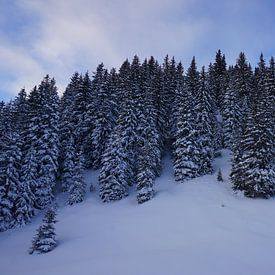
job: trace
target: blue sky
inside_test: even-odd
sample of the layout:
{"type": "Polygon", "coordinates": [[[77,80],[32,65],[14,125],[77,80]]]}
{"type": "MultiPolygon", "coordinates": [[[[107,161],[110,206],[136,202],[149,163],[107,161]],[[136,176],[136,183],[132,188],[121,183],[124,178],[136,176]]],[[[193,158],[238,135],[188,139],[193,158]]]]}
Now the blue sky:
{"type": "Polygon", "coordinates": [[[271,55],[275,55],[275,1],[267,0],[131,0],[0,0],[0,99],[8,100],[14,97],[21,87],[26,87],[27,91],[40,82],[44,75],[48,73],[56,79],[61,94],[74,71],[94,71],[98,63],[103,62],[107,68],[118,67],[126,57],[131,59],[134,54],[138,54],[142,58],[153,55],[161,61],[165,55],[175,56],[176,60],[181,60],[186,68],[189,64],[192,56],[196,56],[199,66],[206,65],[214,59],[216,50],[220,48],[226,55],[228,64],[234,63],[240,51],[244,51],[251,63],[255,66],[261,51],[268,60],[271,55]]]}

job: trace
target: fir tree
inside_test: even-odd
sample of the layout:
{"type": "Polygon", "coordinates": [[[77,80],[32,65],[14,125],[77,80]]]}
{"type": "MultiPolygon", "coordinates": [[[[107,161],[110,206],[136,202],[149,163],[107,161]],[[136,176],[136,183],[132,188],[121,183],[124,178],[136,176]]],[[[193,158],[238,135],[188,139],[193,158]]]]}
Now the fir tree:
{"type": "Polygon", "coordinates": [[[183,97],[177,97],[178,102],[176,104],[178,107],[178,113],[176,123],[176,127],[175,140],[173,145],[174,167],[175,180],[182,182],[199,176],[200,164],[200,154],[201,150],[200,145],[198,141],[198,133],[196,125],[195,100],[194,102],[193,98],[197,95],[199,87],[199,75],[197,71],[196,66],[195,59],[193,58],[189,68],[188,69],[184,84],[183,97]]]}
{"type": "Polygon", "coordinates": [[[19,188],[19,176],[21,156],[21,151],[17,144],[17,138],[14,134],[10,133],[5,136],[5,144],[1,151],[0,158],[0,173],[1,171],[0,185],[0,231],[6,230],[14,226],[16,222],[15,217],[16,202],[18,198],[19,188]]]}
{"type": "Polygon", "coordinates": [[[128,61],[125,61],[120,70],[120,89],[124,91],[124,99],[121,105],[121,111],[115,127],[109,139],[102,161],[102,166],[99,177],[100,191],[100,196],[103,202],[107,202],[117,200],[119,200],[128,195],[128,186],[134,185],[136,149],[135,149],[137,138],[137,117],[134,109],[136,100],[134,92],[139,92],[136,80],[138,79],[140,65],[137,55],[133,60],[131,66],[128,61]],[[133,82],[133,86],[129,85],[133,82]]]}
{"type": "Polygon", "coordinates": [[[225,56],[222,54],[221,50],[218,50],[216,54],[215,61],[210,67],[209,70],[209,86],[210,92],[216,105],[217,109],[216,111],[222,110],[224,97],[226,86],[227,79],[226,74],[227,73],[226,66],[225,56]]]}
{"type": "Polygon", "coordinates": [[[33,254],[35,252],[42,253],[46,253],[52,251],[57,245],[56,235],[54,226],[57,221],[56,218],[56,214],[55,209],[51,208],[46,212],[46,213],[43,219],[42,224],[39,228],[38,227],[37,233],[32,242],[32,245],[29,251],[29,254],[33,254]]]}
{"type": "Polygon", "coordinates": [[[182,121],[179,121],[177,127],[178,129],[176,135],[176,139],[173,146],[174,148],[174,168],[175,180],[182,182],[199,176],[199,153],[200,153],[194,128],[194,121],[191,114],[191,112],[189,109],[186,113],[186,108],[182,116],[182,121]]]}
{"type": "Polygon", "coordinates": [[[259,99],[254,98],[253,104],[248,113],[243,134],[237,141],[233,155],[233,161],[231,174],[231,178],[233,189],[243,191],[245,196],[252,197],[261,197],[268,198],[274,194],[274,171],[272,165],[272,142],[273,138],[271,129],[265,118],[264,120],[266,110],[268,110],[267,106],[265,103],[266,94],[260,93],[259,99]]]}
{"type": "Polygon", "coordinates": [[[27,119],[28,121],[24,136],[24,148],[22,174],[31,185],[30,187],[33,192],[35,200],[33,205],[37,208],[44,208],[51,203],[53,196],[53,187],[55,186],[58,166],[59,142],[58,130],[59,114],[59,99],[57,94],[57,90],[54,79],[50,79],[47,75],[37,89],[36,86],[30,93],[28,101],[28,110],[29,110],[27,119]],[[32,169],[29,171],[24,169],[32,169]]]}
{"type": "Polygon", "coordinates": [[[101,159],[106,147],[107,141],[113,128],[115,123],[116,101],[114,100],[115,94],[111,94],[111,92],[117,93],[113,86],[111,88],[114,90],[111,90],[109,84],[108,86],[109,81],[114,81],[115,76],[113,71],[113,76],[109,76],[108,72],[104,68],[103,64],[100,64],[97,69],[96,73],[92,82],[93,93],[92,94],[92,103],[88,108],[94,111],[93,118],[93,128],[90,135],[86,137],[86,142],[85,149],[88,155],[89,160],[93,168],[98,168],[101,164],[101,159]]]}
{"type": "Polygon", "coordinates": [[[211,97],[209,90],[205,72],[203,67],[200,75],[200,79],[199,88],[195,100],[195,104],[194,108],[195,116],[197,141],[199,144],[200,155],[199,162],[199,174],[203,175],[211,173],[213,169],[212,166],[212,162],[214,154],[213,141],[213,136],[215,120],[216,118],[213,109],[213,100],[211,97]]]}
{"type": "Polygon", "coordinates": [[[68,189],[69,195],[67,202],[69,205],[73,205],[73,204],[82,202],[86,193],[86,184],[83,178],[83,161],[81,155],[81,153],[77,153],[77,154],[74,158],[75,162],[73,164],[71,172],[69,190],[68,189]]]}
{"type": "Polygon", "coordinates": [[[161,96],[163,105],[161,106],[163,110],[161,111],[165,114],[166,118],[164,125],[164,141],[170,143],[172,126],[171,121],[172,123],[172,109],[171,107],[174,100],[176,88],[176,84],[177,72],[176,63],[174,57],[170,60],[169,59],[168,54],[165,58],[163,66],[163,87],[161,96]]]}
{"type": "Polygon", "coordinates": [[[65,91],[61,99],[60,110],[61,108],[60,117],[60,130],[59,134],[60,140],[59,168],[59,172],[62,190],[67,192],[69,188],[69,183],[71,176],[72,167],[74,163],[74,159],[73,158],[77,149],[76,140],[77,133],[76,132],[77,127],[77,123],[74,111],[74,102],[79,89],[80,89],[80,75],[76,72],[72,77],[70,82],[65,91]]]}
{"type": "Polygon", "coordinates": [[[157,130],[157,120],[156,122],[157,111],[154,104],[154,94],[151,88],[151,73],[149,65],[145,59],[141,69],[140,89],[137,100],[137,110],[139,119],[137,129],[137,144],[136,148],[137,152],[136,172],[137,190],[137,199],[138,203],[142,203],[152,198],[154,194],[153,183],[155,177],[160,175],[161,163],[161,153],[160,136],[157,130]]]}
{"type": "Polygon", "coordinates": [[[127,145],[122,138],[120,130],[115,129],[110,138],[108,143],[107,148],[103,156],[103,165],[100,171],[100,174],[98,179],[100,187],[99,193],[100,197],[103,202],[108,202],[112,201],[119,200],[128,195],[128,181],[131,173],[129,165],[127,161],[127,153],[125,149],[127,145]]]}
{"type": "Polygon", "coordinates": [[[140,154],[138,158],[137,179],[137,200],[139,204],[145,202],[149,200],[154,196],[155,192],[153,188],[153,182],[155,177],[154,172],[152,168],[152,160],[150,156],[150,151],[149,140],[145,140],[139,149],[140,154]]]}
{"type": "Polygon", "coordinates": [[[240,115],[241,117],[240,110],[239,101],[237,95],[236,87],[235,82],[235,77],[233,68],[230,68],[228,74],[229,78],[229,82],[225,92],[224,99],[224,106],[222,111],[223,119],[223,139],[224,147],[230,149],[232,149],[233,143],[235,139],[236,139],[241,126],[240,123],[240,115]]]}
{"type": "Polygon", "coordinates": [[[50,79],[47,75],[39,86],[37,92],[41,94],[42,103],[42,107],[40,115],[39,136],[36,146],[37,146],[37,159],[39,164],[38,175],[34,191],[36,198],[35,204],[37,208],[44,208],[51,203],[53,196],[53,187],[55,186],[58,166],[59,142],[58,132],[59,112],[59,99],[57,94],[57,90],[54,79],[50,79]]]}

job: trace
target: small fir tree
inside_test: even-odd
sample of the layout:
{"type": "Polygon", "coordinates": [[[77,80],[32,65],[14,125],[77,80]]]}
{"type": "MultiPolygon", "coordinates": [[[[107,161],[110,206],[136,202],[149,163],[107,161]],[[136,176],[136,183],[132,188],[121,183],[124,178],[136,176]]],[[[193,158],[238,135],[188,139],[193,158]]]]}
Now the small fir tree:
{"type": "Polygon", "coordinates": [[[33,254],[35,252],[42,253],[46,253],[52,251],[57,245],[56,235],[55,230],[54,224],[57,222],[56,217],[56,212],[54,208],[50,208],[46,213],[43,219],[42,224],[39,228],[38,227],[37,233],[32,242],[32,245],[30,249],[29,254],[33,254]]]}

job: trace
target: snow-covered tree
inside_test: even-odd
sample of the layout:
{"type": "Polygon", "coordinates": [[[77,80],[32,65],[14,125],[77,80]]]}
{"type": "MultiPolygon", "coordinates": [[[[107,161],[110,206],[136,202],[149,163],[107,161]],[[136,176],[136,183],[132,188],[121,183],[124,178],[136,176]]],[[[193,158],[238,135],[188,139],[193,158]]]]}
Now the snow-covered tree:
{"type": "Polygon", "coordinates": [[[49,208],[51,209],[48,209],[43,219],[41,226],[38,228],[37,233],[34,238],[32,242],[32,244],[29,251],[29,254],[33,254],[34,252],[41,253],[46,253],[52,251],[57,245],[56,235],[55,230],[55,223],[57,222],[56,217],[56,210],[53,208],[49,208]]]}
{"type": "Polygon", "coordinates": [[[175,180],[182,182],[199,176],[200,145],[198,141],[198,137],[196,125],[196,119],[194,109],[195,103],[193,99],[198,91],[199,87],[199,80],[195,62],[195,60],[193,59],[187,73],[186,80],[184,84],[184,89],[182,92],[182,97],[176,97],[178,101],[177,103],[178,109],[178,113],[176,121],[176,125],[175,140],[173,144],[174,170],[175,180]]]}
{"type": "Polygon", "coordinates": [[[249,106],[244,126],[244,130],[233,150],[233,162],[231,174],[231,180],[233,185],[233,189],[244,191],[244,195],[251,197],[261,197],[268,198],[274,194],[275,174],[272,166],[274,134],[273,129],[273,124],[274,122],[272,114],[273,111],[272,96],[274,89],[272,78],[272,74],[266,66],[262,55],[261,54],[259,65],[256,67],[254,92],[250,94],[249,102],[249,106]]]}
{"type": "Polygon", "coordinates": [[[105,152],[103,156],[102,163],[103,163],[98,180],[99,180],[100,189],[99,191],[100,197],[103,202],[107,202],[119,200],[128,195],[128,183],[130,176],[131,171],[129,164],[127,160],[128,157],[126,149],[128,144],[126,140],[123,139],[122,134],[120,129],[115,129],[111,136],[105,152]]]}
{"type": "Polygon", "coordinates": [[[20,164],[21,158],[21,151],[17,144],[17,136],[9,132],[4,139],[5,144],[1,146],[0,159],[0,175],[1,173],[0,182],[0,231],[6,230],[14,226],[16,222],[15,219],[15,209],[19,191],[18,187],[20,182],[19,179],[20,164]]]}
{"type": "Polygon", "coordinates": [[[63,191],[68,191],[70,178],[72,177],[72,167],[74,164],[74,154],[77,149],[76,140],[77,132],[76,134],[77,127],[77,123],[76,118],[74,112],[74,104],[75,98],[79,91],[81,79],[79,74],[76,72],[72,77],[70,82],[65,91],[61,99],[60,108],[60,129],[59,133],[60,143],[59,166],[59,174],[61,185],[63,191]]]}
{"type": "Polygon", "coordinates": [[[24,142],[22,174],[31,185],[30,187],[34,195],[34,206],[37,208],[44,208],[51,203],[53,196],[53,188],[56,183],[56,178],[58,166],[59,142],[58,130],[59,116],[59,99],[57,94],[57,90],[54,79],[51,79],[47,74],[37,89],[36,86],[31,92],[28,99],[28,121],[24,136],[24,142]]]}
{"type": "Polygon", "coordinates": [[[74,161],[73,165],[72,165],[70,173],[71,173],[69,180],[69,188],[68,193],[69,191],[69,196],[67,202],[67,204],[71,205],[82,202],[86,193],[86,184],[83,177],[83,158],[81,152],[79,153],[75,152],[76,155],[73,157],[74,161]]]}
{"type": "Polygon", "coordinates": [[[58,168],[59,140],[58,132],[59,112],[59,99],[57,94],[57,90],[54,79],[50,79],[47,75],[39,86],[38,91],[41,95],[42,102],[42,107],[40,115],[40,120],[38,134],[37,145],[37,159],[39,164],[38,169],[38,177],[36,181],[34,192],[36,199],[35,206],[39,208],[44,208],[51,203],[53,196],[53,188],[56,183],[56,177],[58,168]]]}
{"type": "Polygon", "coordinates": [[[215,61],[214,63],[210,65],[209,72],[209,87],[211,95],[216,105],[216,112],[219,112],[223,107],[223,103],[225,92],[227,82],[227,78],[226,73],[227,73],[226,66],[225,55],[222,54],[221,50],[218,50],[216,54],[215,61]]]}
{"type": "Polygon", "coordinates": [[[199,87],[196,95],[194,108],[196,128],[197,141],[199,144],[200,157],[199,160],[199,174],[203,175],[211,173],[213,169],[212,167],[212,163],[214,155],[214,148],[213,144],[214,134],[214,126],[216,122],[216,117],[213,109],[214,107],[213,98],[212,100],[208,85],[205,71],[204,66],[200,75],[199,87]]]}

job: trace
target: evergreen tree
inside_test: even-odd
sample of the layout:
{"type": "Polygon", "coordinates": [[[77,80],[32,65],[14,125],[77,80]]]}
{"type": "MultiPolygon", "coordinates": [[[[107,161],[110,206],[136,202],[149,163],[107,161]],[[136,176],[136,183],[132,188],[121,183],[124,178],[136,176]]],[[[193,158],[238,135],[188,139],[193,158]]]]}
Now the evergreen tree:
{"type": "Polygon", "coordinates": [[[55,230],[54,224],[57,222],[55,209],[51,208],[49,209],[48,209],[43,219],[42,224],[39,228],[38,227],[37,233],[32,242],[32,245],[29,251],[29,254],[33,254],[35,252],[42,253],[46,253],[52,251],[57,245],[56,235],[55,230]]]}
{"type": "Polygon", "coordinates": [[[24,150],[22,172],[22,179],[27,181],[22,184],[31,184],[30,187],[34,195],[34,206],[37,208],[44,208],[51,203],[53,196],[53,189],[55,185],[58,165],[59,143],[58,131],[59,113],[59,99],[58,97],[54,79],[50,79],[47,74],[37,89],[36,86],[30,93],[28,101],[28,123],[24,135],[24,150]]]}
{"type": "Polygon", "coordinates": [[[199,163],[200,152],[197,140],[196,132],[194,128],[195,126],[194,120],[192,116],[191,110],[186,108],[184,105],[180,107],[182,114],[182,119],[177,124],[176,140],[173,145],[174,151],[174,168],[175,180],[182,182],[199,176],[199,167],[198,163],[199,163]]]}
{"type": "Polygon", "coordinates": [[[268,198],[274,194],[274,185],[275,181],[274,172],[272,165],[274,132],[273,133],[272,113],[273,109],[272,98],[272,94],[274,90],[271,71],[266,66],[262,55],[261,54],[258,66],[255,71],[254,91],[250,93],[249,104],[249,110],[245,124],[243,134],[239,140],[237,146],[242,150],[234,151],[231,178],[233,186],[233,189],[244,191],[244,195],[251,197],[261,197],[268,198]]]}
{"type": "Polygon", "coordinates": [[[76,72],[72,77],[70,82],[65,91],[61,99],[61,103],[60,126],[60,143],[59,166],[59,170],[61,186],[63,191],[68,191],[72,177],[73,166],[75,161],[74,157],[77,150],[76,138],[77,134],[76,131],[77,127],[77,123],[74,111],[73,112],[75,98],[80,88],[80,75],[76,72]]]}
{"type": "Polygon", "coordinates": [[[152,160],[150,154],[150,146],[149,144],[150,140],[144,140],[143,144],[141,146],[140,144],[139,152],[140,154],[138,158],[137,177],[137,200],[139,204],[147,201],[153,198],[155,192],[153,188],[153,182],[155,177],[154,172],[152,168],[152,160]]]}
{"type": "Polygon", "coordinates": [[[185,100],[184,95],[185,97],[184,85],[183,68],[181,63],[180,62],[177,66],[176,86],[174,102],[171,107],[172,109],[173,107],[173,115],[171,119],[172,119],[171,134],[171,136],[174,140],[176,133],[177,129],[176,129],[178,121],[181,119],[181,115],[179,111],[180,107],[181,101],[185,100]]]}
{"type": "Polygon", "coordinates": [[[250,197],[261,197],[268,198],[273,195],[274,189],[274,172],[271,165],[270,154],[270,147],[271,141],[266,132],[265,125],[261,125],[257,119],[255,113],[251,112],[249,115],[246,125],[245,131],[240,145],[243,149],[242,154],[235,159],[236,161],[232,167],[231,178],[234,190],[239,190],[244,191],[244,195],[250,197]]]}
{"type": "Polygon", "coordinates": [[[29,223],[31,219],[34,215],[34,211],[33,207],[34,197],[28,180],[25,180],[23,172],[23,168],[25,168],[23,161],[24,150],[26,146],[24,142],[24,136],[28,121],[28,116],[29,108],[27,98],[27,94],[24,88],[18,94],[13,103],[12,121],[13,127],[13,134],[16,135],[16,144],[21,155],[19,164],[17,168],[18,170],[19,178],[17,188],[18,195],[15,204],[15,213],[14,213],[16,225],[17,226],[21,227],[29,223]]]}
{"type": "Polygon", "coordinates": [[[227,79],[226,75],[227,71],[226,66],[225,55],[222,54],[221,50],[218,50],[216,54],[215,61],[210,67],[209,70],[209,86],[210,92],[212,97],[215,102],[217,109],[216,111],[222,110],[224,97],[226,86],[227,79]]]}
{"type": "Polygon", "coordinates": [[[200,145],[198,141],[198,134],[196,124],[196,114],[194,111],[195,103],[193,99],[199,88],[199,80],[194,57],[187,72],[186,79],[184,86],[183,97],[178,97],[178,103],[177,101],[178,111],[178,118],[176,128],[175,140],[173,145],[174,153],[174,168],[175,180],[182,182],[199,176],[200,166],[200,156],[201,150],[200,145]]]}
{"type": "Polygon", "coordinates": [[[196,133],[197,137],[196,138],[199,145],[200,154],[199,163],[199,174],[203,175],[211,173],[213,169],[212,166],[212,162],[214,154],[213,141],[213,136],[215,120],[216,119],[215,114],[213,110],[213,100],[210,94],[207,81],[206,74],[203,67],[200,75],[200,79],[199,88],[195,100],[195,104],[194,108],[196,125],[197,130],[196,133]]]}
{"type": "Polygon", "coordinates": [[[83,178],[83,160],[81,156],[81,153],[74,153],[78,155],[73,157],[74,161],[73,165],[72,165],[70,173],[71,173],[69,180],[70,180],[69,189],[69,196],[67,202],[69,205],[73,205],[73,204],[82,202],[86,193],[86,184],[83,178]]]}
{"type": "Polygon", "coordinates": [[[166,142],[170,143],[172,126],[171,124],[172,120],[172,109],[171,107],[174,100],[176,88],[176,84],[177,72],[176,63],[174,57],[170,60],[169,59],[168,54],[165,58],[163,66],[163,83],[162,81],[163,87],[161,91],[162,113],[165,114],[165,118],[163,128],[164,126],[164,142],[166,142]]]}
{"type": "Polygon", "coordinates": [[[150,70],[151,82],[151,89],[153,94],[154,104],[156,112],[156,127],[159,134],[160,144],[161,150],[164,150],[164,146],[166,133],[165,134],[166,128],[166,126],[165,128],[167,117],[165,111],[166,111],[166,107],[165,109],[166,104],[165,102],[166,98],[163,93],[163,89],[164,75],[163,71],[161,67],[153,57],[151,57],[148,62],[149,70],[150,70]]]}
{"type": "Polygon", "coordinates": [[[59,99],[57,94],[57,90],[54,79],[50,79],[47,75],[39,86],[37,91],[41,94],[42,102],[42,108],[40,116],[39,134],[39,138],[37,141],[37,157],[39,165],[38,176],[34,192],[36,197],[35,205],[39,208],[44,208],[51,203],[53,196],[53,188],[56,183],[56,178],[58,166],[59,142],[58,132],[59,132],[58,126],[59,118],[59,99]]]}
{"type": "Polygon", "coordinates": [[[102,159],[102,166],[99,177],[100,193],[100,197],[103,202],[107,202],[117,200],[119,200],[128,195],[128,186],[134,184],[134,174],[135,152],[136,138],[137,118],[134,109],[135,104],[134,103],[135,99],[132,92],[136,87],[131,87],[130,82],[135,78],[139,64],[139,58],[135,57],[131,66],[127,59],[122,65],[119,74],[119,79],[120,93],[125,95],[120,108],[121,109],[117,124],[113,130],[107,144],[105,152],[102,159]]]}
{"type": "Polygon", "coordinates": [[[115,123],[116,102],[114,99],[115,95],[110,92],[116,92],[113,86],[109,87],[109,81],[116,81],[114,72],[112,72],[113,76],[109,76],[108,72],[104,68],[102,62],[98,67],[92,82],[92,98],[91,103],[89,106],[89,110],[93,110],[93,116],[92,120],[93,125],[91,133],[86,137],[86,141],[85,150],[88,155],[89,162],[93,168],[98,168],[101,164],[101,159],[106,147],[107,141],[113,128],[115,123]]]}
{"type": "Polygon", "coordinates": [[[129,164],[127,161],[128,156],[126,151],[127,145],[127,141],[120,135],[122,134],[120,129],[114,129],[108,143],[107,148],[103,156],[103,165],[100,171],[99,180],[100,189],[99,191],[100,197],[103,202],[108,202],[112,201],[119,200],[128,195],[128,183],[131,173],[129,164]]]}
{"type": "Polygon", "coordinates": [[[17,144],[17,136],[10,132],[5,135],[0,154],[0,171],[1,175],[0,180],[0,231],[7,230],[15,225],[15,212],[16,202],[18,198],[19,175],[21,156],[21,151],[17,144]]]}
{"type": "Polygon", "coordinates": [[[230,149],[232,149],[233,143],[235,139],[236,139],[241,126],[240,123],[240,115],[241,117],[240,110],[239,101],[237,96],[237,92],[235,86],[235,77],[233,68],[230,68],[228,74],[229,78],[229,82],[225,92],[224,99],[224,105],[222,113],[223,117],[223,139],[224,147],[230,149]]]}
{"type": "Polygon", "coordinates": [[[154,104],[154,92],[152,88],[151,69],[146,59],[141,67],[140,88],[137,100],[137,108],[138,112],[137,116],[139,119],[137,129],[137,144],[136,148],[137,152],[136,172],[137,190],[137,199],[138,203],[142,203],[152,198],[154,194],[153,183],[155,177],[160,175],[161,163],[161,153],[160,136],[157,130],[157,120],[156,122],[157,110],[154,104]]]}
{"type": "Polygon", "coordinates": [[[84,165],[89,168],[90,164],[87,155],[88,155],[84,149],[86,136],[90,136],[93,129],[93,117],[94,109],[89,107],[91,103],[92,87],[92,83],[89,76],[88,71],[84,76],[80,76],[79,80],[77,81],[76,88],[76,93],[73,101],[72,114],[74,125],[75,140],[77,147],[77,152],[83,152],[85,158],[84,165]]]}

